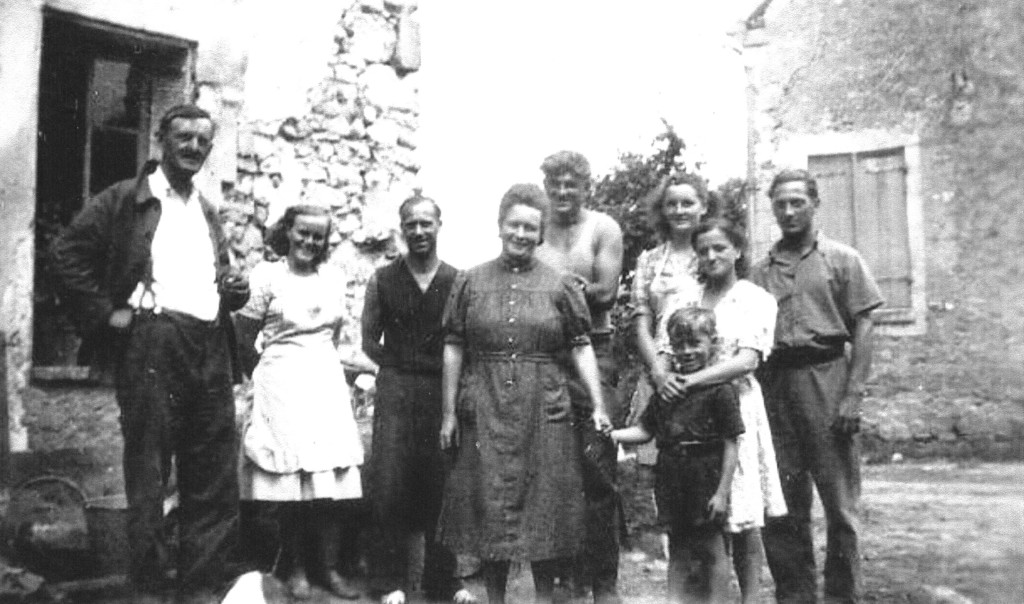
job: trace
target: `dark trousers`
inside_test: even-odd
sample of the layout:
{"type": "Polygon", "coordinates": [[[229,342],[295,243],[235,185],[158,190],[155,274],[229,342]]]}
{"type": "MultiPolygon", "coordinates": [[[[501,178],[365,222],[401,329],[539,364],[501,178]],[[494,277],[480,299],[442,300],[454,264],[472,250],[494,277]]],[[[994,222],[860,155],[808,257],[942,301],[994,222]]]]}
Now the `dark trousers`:
{"type": "MultiPolygon", "coordinates": [[[[585,535],[583,552],[573,560],[572,576],[575,589],[581,591],[588,587],[592,589],[594,600],[598,604],[619,602],[617,587],[619,556],[619,535],[621,524],[621,503],[617,488],[617,448],[611,440],[598,434],[587,413],[578,419],[583,460],[582,464],[585,502],[585,535]]],[[[612,339],[610,334],[591,334],[592,343],[597,359],[604,402],[612,421],[619,426],[624,418],[617,396],[618,373],[612,351],[612,339]]],[[[579,379],[574,379],[569,389],[576,409],[588,409],[593,408],[585,389],[579,379]]]]}
{"type": "Polygon", "coordinates": [[[234,425],[234,408],[228,339],[222,326],[176,313],[143,313],[137,315],[130,329],[125,355],[120,363],[117,378],[117,393],[124,444],[123,466],[128,506],[128,539],[131,556],[130,575],[136,590],[158,591],[167,550],[163,535],[164,520],[163,505],[173,460],[177,468],[178,511],[178,581],[181,591],[215,591],[224,585],[236,571],[238,526],[237,438],[234,425]]]}
{"type": "Polygon", "coordinates": [[[367,477],[376,524],[383,534],[386,550],[381,566],[390,591],[398,588],[408,592],[418,586],[406,584],[410,561],[405,548],[408,537],[417,531],[425,534],[422,587],[428,596],[449,600],[455,591],[455,556],[434,537],[440,511],[446,475],[445,466],[446,460],[438,442],[441,420],[441,375],[410,373],[383,366],[377,377],[372,444],[367,477]]]}
{"type": "Polygon", "coordinates": [[[826,601],[857,602],[860,589],[860,559],[858,549],[857,505],[860,493],[859,449],[856,437],[836,435],[830,428],[838,413],[838,405],[845,392],[849,364],[843,356],[831,361],[794,367],[770,361],[757,373],[763,388],[785,498],[789,511],[789,516],[768,519],[763,534],[767,560],[776,584],[778,602],[816,602],[816,573],[810,519],[812,500],[812,480],[822,502],[827,522],[827,548],[824,571],[826,601]]]}

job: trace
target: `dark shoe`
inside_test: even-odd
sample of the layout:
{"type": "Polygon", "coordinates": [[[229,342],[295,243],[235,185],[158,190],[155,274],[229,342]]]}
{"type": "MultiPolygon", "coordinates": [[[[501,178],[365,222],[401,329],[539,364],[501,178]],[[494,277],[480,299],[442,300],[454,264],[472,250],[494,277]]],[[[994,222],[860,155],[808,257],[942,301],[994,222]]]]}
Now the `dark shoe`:
{"type": "Polygon", "coordinates": [[[360,598],[361,592],[352,585],[348,580],[341,576],[338,572],[332,570],[327,573],[327,585],[331,593],[343,599],[355,600],[360,598]]]}

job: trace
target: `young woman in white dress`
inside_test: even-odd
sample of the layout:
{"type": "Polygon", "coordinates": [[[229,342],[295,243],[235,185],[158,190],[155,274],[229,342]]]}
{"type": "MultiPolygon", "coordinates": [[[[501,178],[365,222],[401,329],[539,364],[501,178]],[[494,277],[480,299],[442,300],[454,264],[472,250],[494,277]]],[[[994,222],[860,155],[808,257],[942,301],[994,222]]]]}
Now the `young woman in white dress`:
{"type": "Polygon", "coordinates": [[[253,378],[253,404],[243,431],[240,482],[243,499],[277,503],[283,565],[288,589],[297,600],[312,597],[308,574],[319,576],[326,588],[341,598],[355,599],[360,595],[338,571],[341,514],[335,502],[362,497],[359,466],[363,463],[363,452],[349,397],[349,390],[336,348],[343,316],[346,280],[339,270],[325,263],[331,226],[329,210],[315,206],[292,206],[271,230],[267,241],[281,259],[256,265],[250,277],[251,299],[236,316],[243,367],[253,378]],[[317,564],[310,574],[303,562],[306,545],[315,547],[317,564]],[[259,352],[253,347],[258,333],[263,338],[259,352]]]}

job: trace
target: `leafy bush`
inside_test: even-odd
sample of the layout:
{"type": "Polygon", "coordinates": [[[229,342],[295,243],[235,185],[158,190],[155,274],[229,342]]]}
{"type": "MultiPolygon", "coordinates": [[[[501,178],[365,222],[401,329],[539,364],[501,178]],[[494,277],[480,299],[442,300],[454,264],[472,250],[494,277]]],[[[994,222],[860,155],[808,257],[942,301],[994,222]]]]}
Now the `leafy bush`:
{"type": "MultiPolygon", "coordinates": [[[[637,259],[641,252],[658,244],[658,237],[649,224],[646,199],[665,175],[697,171],[699,164],[691,170],[682,157],[686,143],[664,119],[665,130],[652,141],[652,151],[646,154],[629,152],[620,155],[618,165],[609,173],[597,179],[589,208],[606,213],[618,221],[623,231],[624,243],[624,255],[619,300],[613,319],[618,333],[615,354],[619,367],[623,368],[620,387],[620,396],[627,397],[631,394],[638,378],[640,365],[636,349],[632,323],[633,309],[628,302],[637,259]]],[[[709,193],[709,214],[725,217],[746,227],[746,209],[747,184],[743,179],[733,178],[709,193]]]]}

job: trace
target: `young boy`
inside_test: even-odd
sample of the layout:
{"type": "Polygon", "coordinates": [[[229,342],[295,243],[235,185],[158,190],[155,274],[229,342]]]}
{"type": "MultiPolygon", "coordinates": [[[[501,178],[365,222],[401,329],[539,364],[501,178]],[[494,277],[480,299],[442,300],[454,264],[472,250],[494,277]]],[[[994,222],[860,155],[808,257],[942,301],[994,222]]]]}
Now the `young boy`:
{"type": "MultiPolygon", "coordinates": [[[[655,494],[660,522],[667,530],[669,537],[668,585],[670,602],[718,602],[727,599],[729,583],[729,565],[723,528],[728,509],[728,499],[737,459],[737,436],[744,431],[737,395],[731,383],[689,389],[683,399],[667,401],[655,394],[640,419],[639,425],[612,431],[611,436],[618,443],[643,443],[655,438],[659,452],[655,469],[655,494]]],[[[714,352],[716,333],[714,313],[706,309],[688,307],[674,311],[668,319],[667,329],[672,349],[672,371],[683,376],[696,372],[705,366],[714,352]]]]}

